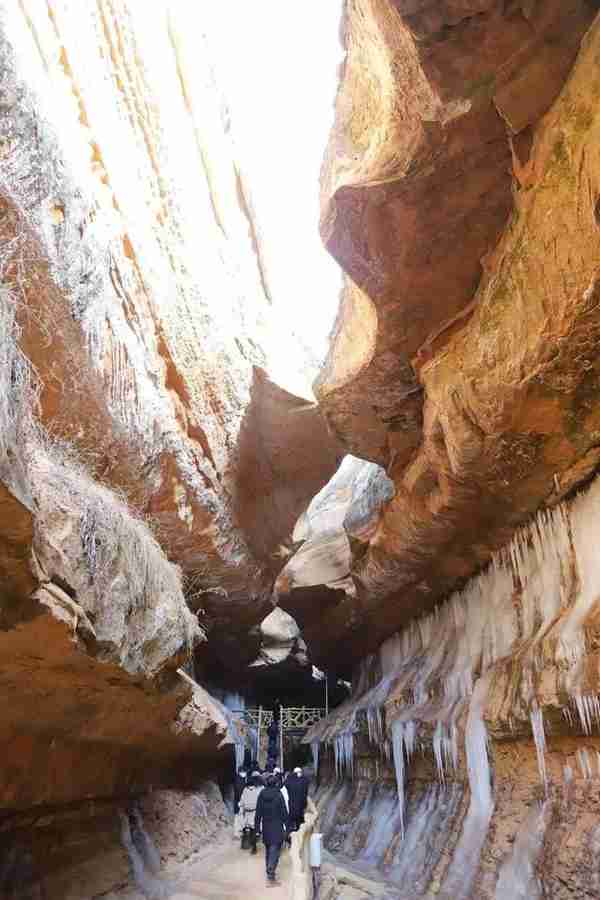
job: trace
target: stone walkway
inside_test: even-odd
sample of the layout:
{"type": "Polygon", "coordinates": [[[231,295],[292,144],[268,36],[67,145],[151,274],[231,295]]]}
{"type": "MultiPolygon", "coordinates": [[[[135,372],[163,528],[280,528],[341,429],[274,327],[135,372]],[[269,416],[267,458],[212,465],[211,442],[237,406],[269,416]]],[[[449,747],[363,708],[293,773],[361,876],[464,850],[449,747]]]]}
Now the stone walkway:
{"type": "Polygon", "coordinates": [[[166,900],[266,900],[289,900],[291,865],[289,850],[285,849],[282,853],[277,872],[277,881],[275,885],[269,883],[266,878],[263,846],[259,843],[258,853],[254,856],[239,849],[239,840],[228,839],[227,843],[208,847],[197,859],[186,864],[169,869],[158,877],[147,879],[145,893],[135,889],[107,896],[106,900],[166,900]]]}
{"type": "Polygon", "coordinates": [[[200,862],[192,864],[186,871],[175,893],[170,896],[169,900],[235,900],[263,900],[267,897],[271,900],[287,900],[289,893],[288,877],[291,869],[288,850],[284,850],[277,871],[278,881],[276,885],[269,884],[266,879],[264,857],[264,850],[261,845],[258,853],[254,856],[240,850],[237,841],[231,848],[208,856],[200,862]]]}

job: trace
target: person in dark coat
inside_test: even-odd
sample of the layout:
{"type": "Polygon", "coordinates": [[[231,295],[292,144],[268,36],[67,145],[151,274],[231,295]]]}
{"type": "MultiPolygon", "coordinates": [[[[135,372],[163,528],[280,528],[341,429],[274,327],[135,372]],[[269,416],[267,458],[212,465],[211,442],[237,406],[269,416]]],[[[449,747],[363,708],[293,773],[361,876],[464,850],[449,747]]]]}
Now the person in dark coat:
{"type": "Polygon", "coordinates": [[[247,783],[247,771],[241,766],[236,775],[234,783],[234,813],[236,816],[239,812],[239,802],[243,791],[247,783]]]}
{"type": "Polygon", "coordinates": [[[279,726],[275,716],[267,729],[268,741],[268,748],[267,753],[269,760],[276,760],[277,756],[278,744],[279,726]]]}
{"type": "Polygon", "coordinates": [[[265,848],[265,855],[267,879],[271,882],[275,882],[275,875],[283,843],[286,837],[289,822],[286,805],[282,794],[275,777],[271,775],[267,779],[266,787],[262,791],[258,797],[255,818],[255,831],[257,835],[262,832],[262,837],[265,848]]]}
{"type": "Polygon", "coordinates": [[[304,817],[307,803],[308,793],[308,781],[304,775],[300,767],[296,767],[286,780],[285,785],[289,798],[289,831],[296,831],[304,821],[304,817]]]}

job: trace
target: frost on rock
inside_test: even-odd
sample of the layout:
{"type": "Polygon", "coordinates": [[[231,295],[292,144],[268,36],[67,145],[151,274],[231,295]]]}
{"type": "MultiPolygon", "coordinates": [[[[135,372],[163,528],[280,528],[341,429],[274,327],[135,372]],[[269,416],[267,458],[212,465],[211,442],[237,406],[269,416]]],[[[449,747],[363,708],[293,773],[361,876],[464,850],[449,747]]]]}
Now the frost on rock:
{"type": "Polygon", "coordinates": [[[415,726],[413,722],[404,723],[397,719],[392,725],[392,738],[393,758],[397,784],[401,831],[403,838],[405,833],[404,813],[405,809],[405,757],[409,761],[414,749],[415,735],[415,726]]]}
{"type": "Polygon", "coordinates": [[[501,866],[494,900],[534,900],[543,896],[540,881],[536,871],[536,864],[543,846],[544,837],[551,816],[551,804],[547,799],[542,805],[533,809],[517,835],[513,851],[501,866]]]}
{"type": "MultiPolygon", "coordinates": [[[[306,742],[334,744],[337,772],[353,771],[353,737],[360,731],[384,757],[391,741],[400,815],[400,829],[404,835],[406,769],[417,740],[430,742],[440,782],[458,766],[460,748],[464,745],[472,797],[468,820],[473,836],[486,829],[493,807],[486,742],[486,720],[493,720],[494,726],[509,734],[518,723],[522,730],[530,729],[535,742],[541,783],[547,792],[545,709],[561,712],[569,726],[590,734],[600,726],[599,686],[586,673],[587,630],[600,601],[600,572],[594,538],[600,519],[600,478],[573,501],[539,513],[491,562],[486,570],[449,598],[447,603],[388,639],[377,653],[362,660],[355,673],[352,696],[308,732],[306,742]]],[[[589,756],[579,756],[582,773],[591,772],[589,756]]],[[[465,860],[461,879],[472,863],[465,860]]]]}
{"type": "Polygon", "coordinates": [[[318,775],[319,767],[320,745],[318,741],[311,742],[311,751],[315,776],[316,778],[318,775]]]}
{"type": "Polygon", "coordinates": [[[542,711],[536,702],[531,711],[531,725],[537,752],[538,766],[542,783],[546,792],[547,790],[547,776],[545,760],[546,743],[542,711]]]}

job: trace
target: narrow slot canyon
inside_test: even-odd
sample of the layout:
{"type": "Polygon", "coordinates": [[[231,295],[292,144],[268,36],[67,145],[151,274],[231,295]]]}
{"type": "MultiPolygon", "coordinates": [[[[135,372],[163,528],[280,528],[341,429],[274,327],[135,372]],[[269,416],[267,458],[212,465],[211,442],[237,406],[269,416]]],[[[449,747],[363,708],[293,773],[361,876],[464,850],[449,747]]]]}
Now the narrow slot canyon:
{"type": "Polygon", "coordinates": [[[600,3],[596,0],[278,0],[5,0],[0,7],[0,900],[600,900],[600,90],[600,3]]]}

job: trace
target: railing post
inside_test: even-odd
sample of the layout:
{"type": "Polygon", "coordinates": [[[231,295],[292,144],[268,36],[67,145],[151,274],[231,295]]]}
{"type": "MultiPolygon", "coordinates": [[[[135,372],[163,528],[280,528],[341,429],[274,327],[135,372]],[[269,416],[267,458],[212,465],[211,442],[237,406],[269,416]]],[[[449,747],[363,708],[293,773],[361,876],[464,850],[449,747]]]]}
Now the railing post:
{"type": "Polygon", "coordinates": [[[259,705],[258,717],[257,734],[256,764],[260,767],[260,759],[261,737],[262,711],[262,707],[263,706],[259,705]]]}
{"type": "Polygon", "coordinates": [[[284,758],[283,745],[283,736],[284,732],[283,725],[283,707],[280,706],[280,768],[283,775],[284,770],[284,766],[283,762],[284,758]]]}

